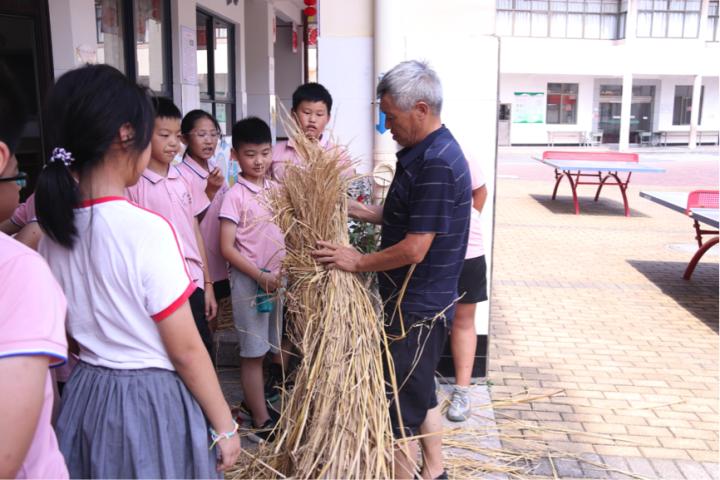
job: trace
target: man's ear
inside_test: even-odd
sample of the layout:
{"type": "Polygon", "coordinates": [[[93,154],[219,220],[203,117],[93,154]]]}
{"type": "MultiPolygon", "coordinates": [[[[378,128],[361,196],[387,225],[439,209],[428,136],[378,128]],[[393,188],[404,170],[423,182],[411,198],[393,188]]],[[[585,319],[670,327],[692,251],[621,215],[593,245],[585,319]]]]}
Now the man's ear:
{"type": "Polygon", "coordinates": [[[423,118],[430,114],[431,110],[428,104],[422,101],[418,101],[415,105],[415,108],[419,115],[423,118]]]}
{"type": "Polygon", "coordinates": [[[5,171],[9,163],[10,159],[12,155],[8,146],[4,141],[0,141],[0,172],[5,171]]]}

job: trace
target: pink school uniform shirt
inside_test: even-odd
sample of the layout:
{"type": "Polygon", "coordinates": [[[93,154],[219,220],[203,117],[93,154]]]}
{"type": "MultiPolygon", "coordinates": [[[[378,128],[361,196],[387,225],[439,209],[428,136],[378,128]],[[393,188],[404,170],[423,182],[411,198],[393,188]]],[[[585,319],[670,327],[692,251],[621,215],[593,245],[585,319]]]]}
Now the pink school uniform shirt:
{"type": "MultiPolygon", "coordinates": [[[[282,182],[284,175],[284,171],[287,164],[299,164],[301,161],[300,155],[296,149],[293,139],[279,142],[273,147],[272,154],[272,161],[269,173],[271,177],[278,182],[282,182]]],[[[342,162],[348,165],[348,169],[352,169],[352,164],[351,159],[346,149],[339,147],[330,141],[329,136],[326,134],[320,137],[319,144],[326,151],[335,148],[341,149],[342,162]]]]}
{"type": "MultiPolygon", "coordinates": [[[[467,252],[465,258],[467,259],[479,257],[484,255],[484,251],[481,220],[481,214],[474,208],[472,208],[469,232],[467,252]]],[[[471,177],[471,187],[473,191],[485,185],[485,180],[481,170],[477,161],[468,160],[468,164],[471,177]]]]}
{"type": "Polygon", "coordinates": [[[220,218],[229,220],[237,225],[235,236],[235,248],[247,259],[253,263],[259,268],[265,269],[276,275],[280,273],[280,267],[285,255],[284,237],[279,227],[272,222],[272,215],[268,208],[263,202],[261,195],[273,187],[273,183],[267,180],[260,186],[250,182],[240,176],[237,183],[226,193],[219,216],[220,218]]]}
{"type": "MultiPolygon", "coordinates": [[[[226,180],[213,198],[200,224],[200,230],[205,244],[210,276],[214,283],[228,278],[226,262],[220,251],[220,222],[218,217],[224,196],[229,189],[226,180]]],[[[205,192],[209,172],[207,171],[188,155],[185,155],[182,161],[177,166],[178,170],[183,178],[192,185],[192,190],[205,192]]]]}
{"type": "Polygon", "coordinates": [[[12,215],[10,219],[12,223],[21,228],[29,223],[37,221],[35,210],[35,198],[34,193],[27,198],[25,202],[18,205],[12,215]]]}
{"type": "MultiPolygon", "coordinates": [[[[67,346],[64,326],[66,309],[66,299],[44,260],[35,252],[4,234],[0,233],[0,316],[0,359],[24,355],[49,357],[53,366],[63,363],[67,356],[67,346]]],[[[57,440],[51,422],[53,395],[50,371],[46,372],[42,408],[34,435],[24,461],[16,478],[69,478],[64,459],[58,448],[57,440]]],[[[10,386],[3,394],[11,395],[13,390],[10,386]]]]}
{"type": "Polygon", "coordinates": [[[161,215],[172,224],[179,238],[182,249],[192,280],[199,288],[204,289],[203,263],[194,229],[195,217],[207,209],[210,203],[204,191],[199,189],[199,184],[185,181],[175,166],[170,166],[167,177],[162,176],[148,169],[143,172],[137,184],[127,188],[126,193],[128,199],[140,206],[161,215]]]}

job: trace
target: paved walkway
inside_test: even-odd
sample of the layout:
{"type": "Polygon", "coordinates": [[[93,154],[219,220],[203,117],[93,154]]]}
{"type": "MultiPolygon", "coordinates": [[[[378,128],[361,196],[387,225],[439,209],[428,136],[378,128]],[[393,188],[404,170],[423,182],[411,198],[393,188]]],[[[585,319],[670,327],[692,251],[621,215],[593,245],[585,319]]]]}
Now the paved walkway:
{"type": "MultiPolygon", "coordinates": [[[[621,196],[611,188],[604,189],[600,202],[592,202],[592,187],[580,187],[581,216],[574,215],[568,184],[561,184],[558,200],[551,201],[552,169],[528,160],[528,149],[509,149],[499,153],[490,336],[490,379],[494,401],[511,395],[563,393],[526,404],[512,405],[494,410],[499,423],[523,420],[528,428],[517,427],[513,433],[533,440],[539,436],[554,450],[577,453],[650,478],[718,479],[718,250],[708,252],[688,283],[681,276],[694,248],[691,220],[637,196],[642,188],[688,191],[701,186],[717,187],[718,173],[717,154],[712,151],[697,153],[647,152],[640,159],[667,169],[667,174],[636,176],[630,186],[631,218],[624,217],[621,196]]],[[[603,478],[618,475],[570,460],[554,465],[559,478],[603,478]]],[[[547,461],[538,463],[533,474],[552,476],[552,467],[547,461]]]]}

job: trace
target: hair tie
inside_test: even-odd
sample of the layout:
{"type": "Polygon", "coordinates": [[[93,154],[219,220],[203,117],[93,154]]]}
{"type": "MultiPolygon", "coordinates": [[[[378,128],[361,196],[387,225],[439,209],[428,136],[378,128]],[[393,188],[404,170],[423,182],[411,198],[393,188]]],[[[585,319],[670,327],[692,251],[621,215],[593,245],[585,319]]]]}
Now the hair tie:
{"type": "Polygon", "coordinates": [[[67,168],[71,165],[74,160],[72,153],[68,151],[61,147],[55,147],[53,151],[49,161],[52,162],[62,162],[67,168]]]}

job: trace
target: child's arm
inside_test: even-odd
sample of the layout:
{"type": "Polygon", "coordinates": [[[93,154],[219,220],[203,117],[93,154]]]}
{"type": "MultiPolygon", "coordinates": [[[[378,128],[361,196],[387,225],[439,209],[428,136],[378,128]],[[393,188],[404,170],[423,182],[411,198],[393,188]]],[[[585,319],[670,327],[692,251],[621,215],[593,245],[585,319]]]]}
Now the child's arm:
{"type": "Polygon", "coordinates": [[[20,227],[14,223],[9,219],[0,222],[0,232],[4,233],[8,235],[13,235],[19,231],[20,231],[20,227]]]}
{"type": "MultiPolygon", "coordinates": [[[[181,307],[157,324],[160,335],[169,357],[177,372],[202,409],[214,430],[219,433],[230,432],[235,430],[232,414],[222,392],[208,353],[203,344],[193,319],[189,304],[186,300],[181,307]]],[[[221,457],[218,463],[218,470],[223,471],[233,466],[241,450],[239,436],[236,435],[229,439],[220,439],[217,444],[221,457]]]]}
{"type": "Polygon", "coordinates": [[[0,384],[11,388],[12,394],[7,389],[5,394],[0,396],[0,450],[3,454],[0,458],[0,478],[15,478],[24,461],[37,427],[43,405],[45,384],[49,363],[49,357],[42,355],[21,356],[7,357],[0,359],[0,384]]]}
{"type": "Polygon", "coordinates": [[[43,235],[43,232],[41,228],[38,223],[33,221],[27,224],[19,231],[15,237],[17,241],[24,244],[33,250],[37,250],[39,242],[43,235]]]}
{"type": "Polygon", "coordinates": [[[205,304],[205,314],[208,321],[209,322],[213,321],[217,314],[217,303],[214,292],[213,283],[210,277],[209,269],[206,250],[203,238],[200,231],[198,219],[194,216],[193,221],[193,229],[203,265],[204,286],[205,304]]]}
{"type": "Polygon", "coordinates": [[[220,240],[220,245],[221,253],[231,266],[253,279],[267,292],[271,293],[279,287],[279,282],[278,278],[270,273],[261,271],[260,269],[247,259],[235,248],[235,236],[237,225],[230,220],[221,217],[220,240]]]}

